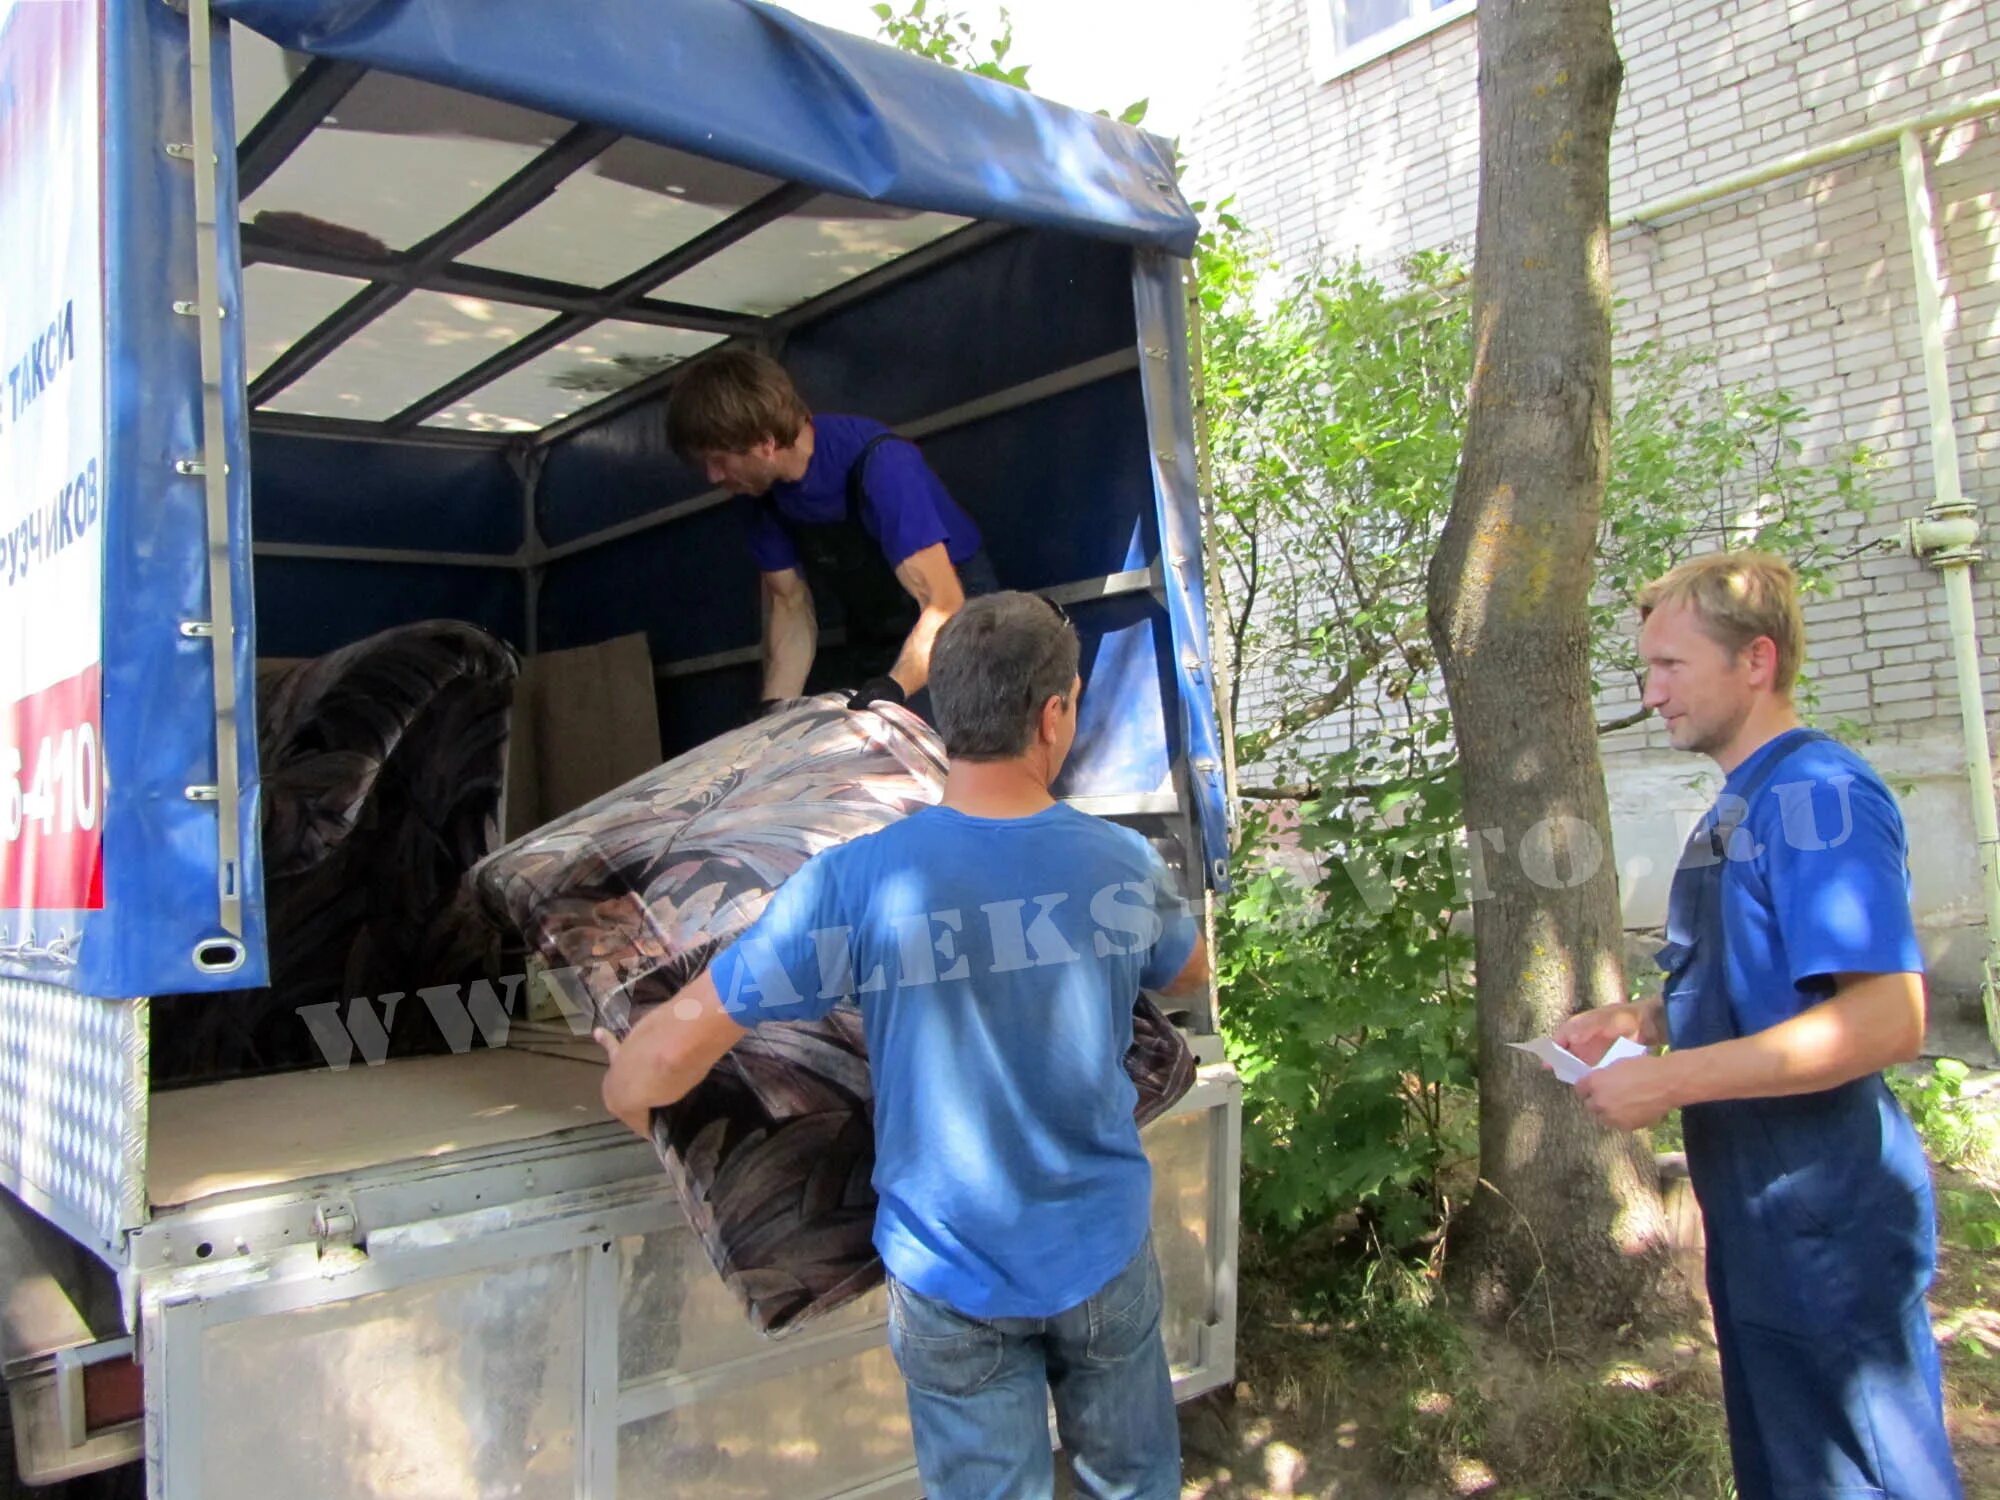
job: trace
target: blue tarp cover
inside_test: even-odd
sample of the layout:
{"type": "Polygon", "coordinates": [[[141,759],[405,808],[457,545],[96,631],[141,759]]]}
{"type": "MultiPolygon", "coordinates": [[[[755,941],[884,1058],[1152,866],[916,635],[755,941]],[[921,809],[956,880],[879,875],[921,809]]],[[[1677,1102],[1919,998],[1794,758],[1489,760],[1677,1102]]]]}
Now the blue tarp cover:
{"type": "Polygon", "coordinates": [[[1188,255],[1197,233],[1197,220],[1177,189],[1165,146],[1133,128],[806,21],[756,0],[223,0],[216,9],[290,49],[344,60],[500,99],[857,198],[1004,222],[1052,226],[1188,255]]]}

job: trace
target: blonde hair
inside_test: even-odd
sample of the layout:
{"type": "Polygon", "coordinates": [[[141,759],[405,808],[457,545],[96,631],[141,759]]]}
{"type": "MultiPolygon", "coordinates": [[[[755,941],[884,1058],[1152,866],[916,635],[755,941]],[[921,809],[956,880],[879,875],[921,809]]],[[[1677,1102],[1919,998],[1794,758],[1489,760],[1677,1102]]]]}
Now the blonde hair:
{"type": "Polygon", "coordinates": [[[665,410],[669,444],[683,461],[692,464],[712,453],[744,454],[768,439],[782,448],[792,445],[811,416],[783,367],[766,355],[744,348],[726,348],[707,355],[690,365],[674,384],[665,410]]]}
{"type": "Polygon", "coordinates": [[[1708,636],[1734,655],[1743,652],[1757,639],[1769,637],[1777,649],[1774,691],[1790,694],[1804,657],[1804,637],[1796,574],[1788,562],[1774,555],[1744,552],[1711,554],[1685,562],[1643,587],[1636,598],[1642,621],[1661,606],[1674,605],[1689,609],[1708,636]]]}

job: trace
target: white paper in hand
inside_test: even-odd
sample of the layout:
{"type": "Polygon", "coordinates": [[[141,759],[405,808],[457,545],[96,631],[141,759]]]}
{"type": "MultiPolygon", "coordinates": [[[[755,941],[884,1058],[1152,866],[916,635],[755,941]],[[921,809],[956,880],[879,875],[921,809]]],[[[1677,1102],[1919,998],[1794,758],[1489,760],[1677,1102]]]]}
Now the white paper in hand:
{"type": "Polygon", "coordinates": [[[1647,1049],[1622,1036],[1614,1041],[1596,1065],[1589,1064],[1548,1038],[1544,1037],[1525,1043],[1508,1043],[1511,1047],[1528,1053],[1547,1065],[1562,1082],[1573,1085],[1590,1072],[1629,1058],[1646,1055],[1647,1049]]]}

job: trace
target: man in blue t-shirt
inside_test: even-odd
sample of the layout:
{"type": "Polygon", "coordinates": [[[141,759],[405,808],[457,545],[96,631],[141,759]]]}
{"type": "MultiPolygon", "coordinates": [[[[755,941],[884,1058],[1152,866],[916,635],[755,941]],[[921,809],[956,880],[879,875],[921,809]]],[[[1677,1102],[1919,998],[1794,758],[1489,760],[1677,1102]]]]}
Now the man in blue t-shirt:
{"type": "Polygon", "coordinates": [[[680,458],[716,484],[751,500],[747,515],[749,549],[760,573],[764,604],[762,705],[765,709],[803,693],[818,650],[815,596],[838,599],[844,618],[847,648],[834,668],[861,682],[852,706],[879,701],[906,703],[926,685],[933,638],[966,598],[997,589],[978,528],[951,497],[915,446],[869,418],[809,413],[782,366],[754,350],[730,348],[705,356],[679,377],[666,405],[669,442],[680,458]]]}
{"type": "Polygon", "coordinates": [[[1918,1138],[1881,1077],[1883,1068],[1918,1057],[1925,1027],[1923,964],[1910,911],[1905,831],[1893,796],[1863,758],[1801,723],[1790,699],[1804,645],[1793,571],[1778,558],[1727,553],[1685,563],[1640,593],[1646,706],[1661,713],[1674,748],[1712,756],[1727,777],[1719,800],[1696,827],[1672,884],[1661,998],[1584,1011],[1559,1027],[1554,1040],[1592,1063],[1620,1036],[1670,1051],[1620,1062],[1582,1078],[1576,1090],[1604,1123],[1635,1130],[1681,1108],[1689,1171],[1703,1214],[1707,1265],[1737,1489],[1740,1500],[1795,1500],[1832,1495],[1947,1500],[1960,1494],[1943,1422],[1938,1354],[1924,1299],[1936,1264],[1930,1173],[1918,1138]]]}
{"type": "Polygon", "coordinates": [[[845,999],[860,1004],[875,1090],[875,1241],[890,1276],[890,1343],[906,1381],[918,1465],[932,1500],[1052,1494],[1046,1409],[1051,1393],[1079,1495],[1104,1500],[1172,1500],[1181,1493],[1178,1434],[1160,1324],[1162,1291],[1148,1231],[1152,1176],[1133,1117],[1137,1094],[1124,1068],[1138,990],[1182,995],[1208,982],[1201,929],[1144,837],[1056,802],[1049,791],[1073,742],[1079,691],[1077,636],[1056,607],[1032,594],[1000,593],[971,601],[939,631],[930,673],[934,706],[951,762],[942,804],[811,859],[780,887],[761,917],[684,992],[647,1016],[613,1052],[605,1104],[643,1135],[652,1109],[680,1100],[753,1025],[820,1016],[845,999]]]}

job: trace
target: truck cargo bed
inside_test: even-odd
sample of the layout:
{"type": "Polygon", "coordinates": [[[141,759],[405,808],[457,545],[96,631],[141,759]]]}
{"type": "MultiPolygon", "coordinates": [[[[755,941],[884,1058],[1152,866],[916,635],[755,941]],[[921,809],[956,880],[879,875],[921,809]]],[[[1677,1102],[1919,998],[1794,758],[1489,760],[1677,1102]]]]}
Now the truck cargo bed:
{"type": "Polygon", "coordinates": [[[297,1183],[591,1129],[620,1130],[601,1105],[602,1056],[585,1042],[561,1047],[479,1049],[465,1054],[389,1060],[383,1065],[258,1077],[163,1092],[151,1100],[148,1177],[154,1209],[182,1206],[221,1194],[297,1183]]]}

